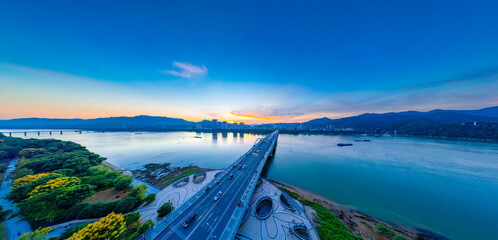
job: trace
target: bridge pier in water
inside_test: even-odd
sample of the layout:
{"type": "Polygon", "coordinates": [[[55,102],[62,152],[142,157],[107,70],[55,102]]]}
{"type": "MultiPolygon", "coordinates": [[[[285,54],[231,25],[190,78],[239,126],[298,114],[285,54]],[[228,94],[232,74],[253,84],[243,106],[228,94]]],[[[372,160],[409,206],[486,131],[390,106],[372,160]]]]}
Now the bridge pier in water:
{"type": "Polygon", "coordinates": [[[27,132],[24,132],[24,136],[27,136],[27,132]]]}
{"type": "Polygon", "coordinates": [[[9,137],[12,137],[12,132],[9,132],[9,137]]]}

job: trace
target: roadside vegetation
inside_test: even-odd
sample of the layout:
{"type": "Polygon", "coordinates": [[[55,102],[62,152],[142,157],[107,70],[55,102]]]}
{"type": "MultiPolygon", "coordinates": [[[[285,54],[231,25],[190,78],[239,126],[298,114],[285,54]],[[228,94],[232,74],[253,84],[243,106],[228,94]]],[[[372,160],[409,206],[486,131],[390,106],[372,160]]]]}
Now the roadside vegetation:
{"type": "MultiPolygon", "coordinates": [[[[89,151],[81,145],[71,142],[56,140],[25,139],[6,137],[0,134],[0,139],[2,143],[0,150],[0,155],[11,159],[15,157],[19,158],[14,175],[11,191],[6,197],[17,204],[20,216],[31,224],[32,229],[38,229],[58,223],[78,219],[88,219],[105,217],[112,213],[110,219],[120,219],[114,215],[130,212],[144,201],[147,187],[144,183],[131,188],[133,178],[118,171],[114,171],[102,164],[103,158],[89,151]]],[[[40,232],[30,232],[35,235],[40,232]]]]}
{"type": "Polygon", "coordinates": [[[158,214],[158,218],[162,218],[170,214],[174,208],[170,202],[166,202],[168,203],[165,203],[157,210],[158,214]]]}

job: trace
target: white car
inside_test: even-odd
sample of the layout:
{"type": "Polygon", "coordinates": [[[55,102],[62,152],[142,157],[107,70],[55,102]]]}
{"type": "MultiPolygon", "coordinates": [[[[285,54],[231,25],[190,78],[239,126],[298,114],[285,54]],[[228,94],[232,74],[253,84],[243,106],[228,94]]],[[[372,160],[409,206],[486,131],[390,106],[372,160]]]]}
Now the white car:
{"type": "Polygon", "coordinates": [[[214,199],[214,201],[216,201],[221,197],[222,193],[220,190],[215,196],[214,199]]]}

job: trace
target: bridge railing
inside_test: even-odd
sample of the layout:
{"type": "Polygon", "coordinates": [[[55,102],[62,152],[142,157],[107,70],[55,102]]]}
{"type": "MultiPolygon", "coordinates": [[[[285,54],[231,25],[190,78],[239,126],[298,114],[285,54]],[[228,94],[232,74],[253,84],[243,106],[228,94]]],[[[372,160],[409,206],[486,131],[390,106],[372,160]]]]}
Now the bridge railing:
{"type": "Polygon", "coordinates": [[[234,166],[239,164],[247,155],[247,154],[252,152],[261,139],[262,138],[258,138],[253,145],[250,150],[240,157],[228,167],[223,171],[202,189],[188,200],[179,207],[173,210],[169,215],[159,222],[151,229],[150,229],[135,240],[146,239],[152,239],[156,236],[170,224],[175,220],[189,207],[206,193],[207,189],[212,187],[218,181],[222,178],[227,175],[228,171],[230,171],[234,166]]]}
{"type": "Polygon", "coordinates": [[[245,212],[249,206],[250,200],[253,194],[260,176],[268,157],[273,150],[276,144],[278,137],[278,131],[276,131],[268,137],[268,141],[272,141],[271,144],[262,157],[261,161],[248,187],[244,193],[241,199],[242,207],[236,209],[230,220],[226,228],[223,232],[219,239],[223,240],[228,239],[234,239],[237,233],[245,212]]]}

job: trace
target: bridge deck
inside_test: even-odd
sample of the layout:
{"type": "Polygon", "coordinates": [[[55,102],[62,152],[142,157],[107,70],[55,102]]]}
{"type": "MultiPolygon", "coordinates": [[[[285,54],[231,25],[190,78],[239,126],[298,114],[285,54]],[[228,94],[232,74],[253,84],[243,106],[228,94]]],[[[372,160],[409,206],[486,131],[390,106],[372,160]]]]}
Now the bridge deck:
{"type": "Polygon", "coordinates": [[[159,224],[145,239],[232,239],[236,232],[246,206],[238,206],[240,200],[250,199],[255,186],[255,179],[257,180],[266,159],[275,146],[278,136],[278,131],[277,131],[256,142],[252,149],[241,157],[236,167],[230,166],[214,185],[187,207],[183,212],[166,224],[159,224]],[[184,225],[188,218],[189,218],[197,213],[197,217],[185,229],[184,225]],[[222,193],[221,197],[216,201],[214,199],[215,195],[221,191],[222,193]],[[247,166],[243,171],[237,167],[241,165],[247,166]],[[233,173],[233,180],[228,178],[233,173]]]}

